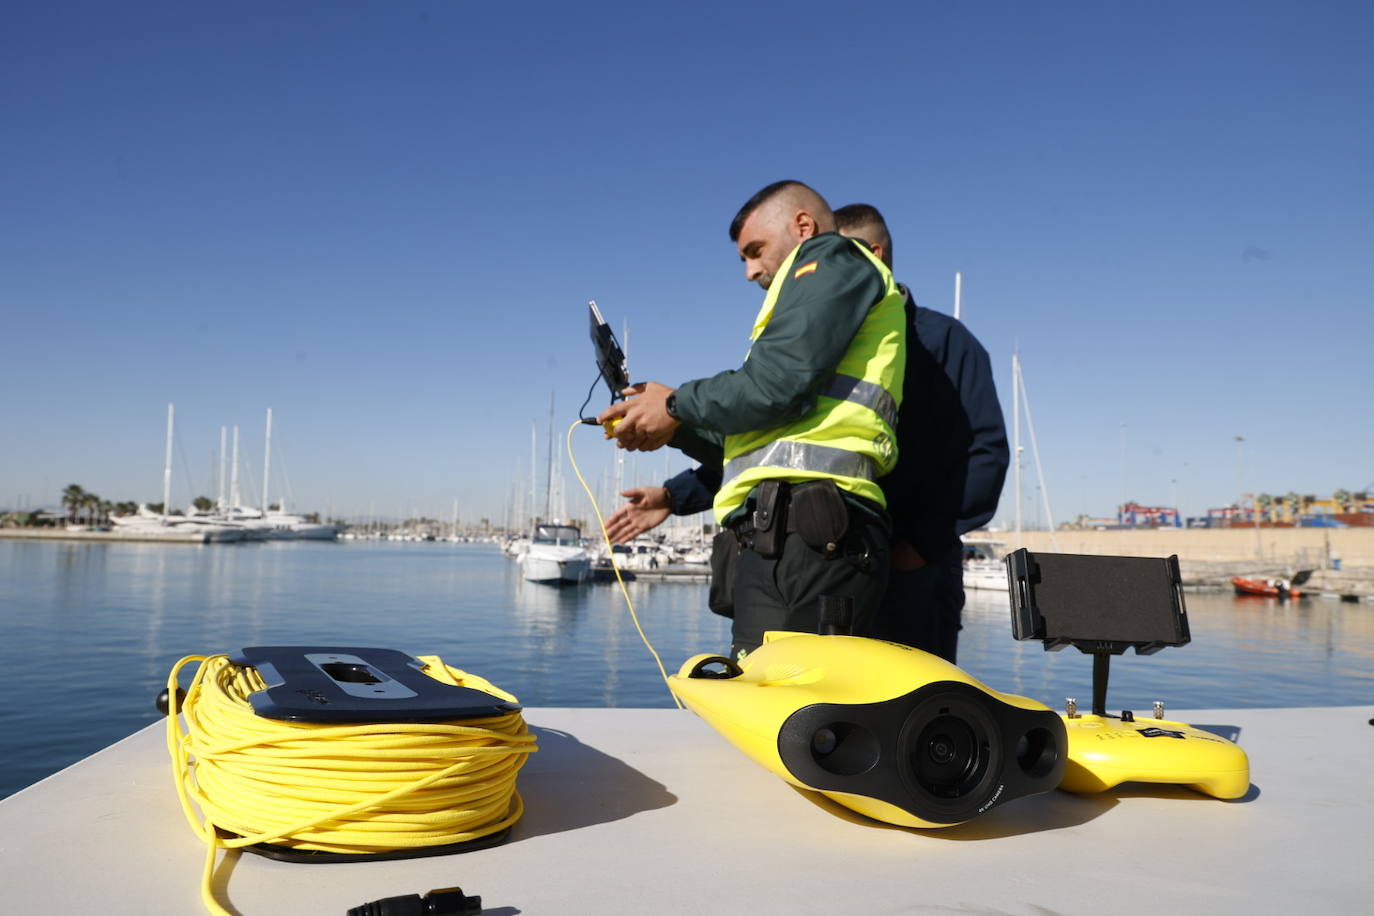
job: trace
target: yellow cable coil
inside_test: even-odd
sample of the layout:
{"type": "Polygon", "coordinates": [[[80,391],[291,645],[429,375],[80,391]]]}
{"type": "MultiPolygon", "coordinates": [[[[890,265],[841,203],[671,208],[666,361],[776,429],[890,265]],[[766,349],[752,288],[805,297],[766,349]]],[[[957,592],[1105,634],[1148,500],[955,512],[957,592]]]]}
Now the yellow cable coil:
{"type": "MultiPolygon", "coordinates": [[[[186,657],[177,662],[168,676],[169,696],[175,697],[180,672],[187,664],[201,663],[179,708],[185,720],[184,731],[175,708],[167,719],[167,740],[177,791],[189,824],[208,847],[201,894],[211,913],[225,912],[214,899],[210,884],[217,848],[233,849],[263,843],[337,854],[365,854],[460,843],[490,835],[513,825],[524,812],[515,777],[536,744],[519,712],[495,717],[432,723],[369,723],[339,726],[274,720],[256,716],[247,697],[267,687],[255,669],[234,664],[224,655],[186,657]],[[215,828],[239,835],[225,839],[215,828]]],[[[437,656],[420,656],[426,674],[444,683],[474,688],[516,703],[516,698],[479,677],[445,665],[437,656]]]]}

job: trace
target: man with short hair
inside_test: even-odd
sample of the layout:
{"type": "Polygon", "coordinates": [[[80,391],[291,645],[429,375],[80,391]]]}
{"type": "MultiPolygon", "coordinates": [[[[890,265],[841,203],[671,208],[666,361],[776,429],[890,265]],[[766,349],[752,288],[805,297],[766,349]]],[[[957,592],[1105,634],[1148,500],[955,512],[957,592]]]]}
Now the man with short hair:
{"type": "Polygon", "coordinates": [[[715,517],[741,544],[736,573],[716,575],[718,587],[734,583],[732,653],[738,657],[758,646],[768,630],[818,631],[822,597],[851,600],[855,632],[867,631],[877,613],[886,586],[889,528],[883,492],[875,480],[896,464],[895,422],[906,358],[906,321],[902,296],[888,269],[866,246],[836,234],[833,212],[818,193],[798,181],[781,181],[763,188],[742,207],[729,227],[748,279],[768,290],[753,329],[751,349],[742,367],[672,388],[653,382],[631,389],[634,396],[607,409],[597,419],[619,421],[612,435],[628,450],[651,450],[669,443],[720,471],[713,501],[715,517]]]}
{"type": "MultiPolygon", "coordinates": [[[[909,341],[898,432],[902,458],[893,472],[881,479],[893,523],[892,566],[885,601],[870,632],[854,632],[899,642],[929,651],[954,663],[964,601],[960,535],[988,523],[995,512],[1009,459],[1005,430],[986,350],[959,321],[916,305],[907,288],[899,285],[905,301],[909,341]]],[[[689,515],[705,509],[719,484],[720,470],[708,460],[701,466],[678,474],[659,487],[639,487],[622,492],[629,500],[608,519],[608,533],[614,541],[627,540],[662,523],[670,513],[689,515]]],[[[840,233],[862,239],[890,269],[893,243],[881,213],[867,204],[855,204],[834,211],[840,233]]]]}

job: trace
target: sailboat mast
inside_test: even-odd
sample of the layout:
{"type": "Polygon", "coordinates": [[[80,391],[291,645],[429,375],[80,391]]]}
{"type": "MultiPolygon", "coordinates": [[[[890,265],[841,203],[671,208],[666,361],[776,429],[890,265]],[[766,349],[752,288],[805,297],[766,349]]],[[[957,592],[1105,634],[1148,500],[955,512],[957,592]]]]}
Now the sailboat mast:
{"type": "Polygon", "coordinates": [[[218,509],[221,515],[225,514],[226,504],[226,493],[225,489],[226,481],[225,467],[227,430],[226,426],[221,426],[219,463],[218,468],[218,509]]]}
{"type": "Polygon", "coordinates": [[[1021,382],[1019,353],[1014,352],[1012,360],[1013,426],[1013,439],[1012,460],[1014,464],[1015,530],[1016,537],[1015,546],[1021,546],[1022,525],[1021,512],[1021,474],[1020,459],[1021,455],[1020,436],[1020,392],[1021,382]]]}
{"type": "Polygon", "coordinates": [[[955,272],[954,302],[953,317],[957,320],[961,320],[962,284],[962,276],[960,272],[955,272]]]}
{"type": "Polygon", "coordinates": [[[232,445],[231,474],[230,499],[232,507],[236,509],[241,506],[241,494],[239,476],[239,428],[236,424],[233,428],[232,445]]]}
{"type": "Polygon", "coordinates": [[[546,522],[552,520],[553,458],[553,432],[555,395],[551,391],[549,423],[549,437],[544,518],[546,522]]]}
{"type": "Polygon", "coordinates": [[[536,481],[537,471],[537,422],[531,421],[531,441],[530,482],[529,525],[532,529],[537,503],[537,485],[536,481]]]}
{"type": "Polygon", "coordinates": [[[269,406],[266,413],[266,428],[264,454],[264,465],[262,489],[262,511],[264,519],[267,514],[269,505],[268,490],[270,464],[272,421],[272,410],[269,406]]]}
{"type": "Polygon", "coordinates": [[[172,462],[173,439],[174,429],[174,406],[170,401],[168,405],[163,494],[163,519],[164,525],[170,513],[172,462]]]}
{"type": "Polygon", "coordinates": [[[1040,491],[1052,548],[1057,549],[1057,544],[1051,504],[1043,471],[1043,467],[1038,450],[1038,445],[1029,400],[1028,393],[1025,389],[1023,376],[1019,375],[1021,390],[1021,404],[1026,416],[1027,429],[1030,437],[1031,446],[1036,468],[1037,479],[1040,491]]]}

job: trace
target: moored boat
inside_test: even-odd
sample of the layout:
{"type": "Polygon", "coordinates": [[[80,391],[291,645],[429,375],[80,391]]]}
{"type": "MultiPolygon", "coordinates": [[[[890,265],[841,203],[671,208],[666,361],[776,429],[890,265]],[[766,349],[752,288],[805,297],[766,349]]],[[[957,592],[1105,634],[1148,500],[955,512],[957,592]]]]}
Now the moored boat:
{"type": "Polygon", "coordinates": [[[1285,598],[1301,596],[1302,592],[1294,586],[1289,580],[1280,578],[1264,579],[1258,579],[1236,576],[1231,581],[1237,595],[1244,596],[1255,596],[1285,598]]]}
{"type": "Polygon", "coordinates": [[[528,548],[519,558],[522,575],[527,581],[551,584],[579,584],[587,580],[591,565],[591,557],[588,551],[583,547],[579,529],[573,525],[553,524],[536,524],[528,548]]]}
{"type": "Polygon", "coordinates": [[[1004,591],[1008,591],[1009,587],[1006,567],[999,555],[1005,544],[995,541],[965,541],[963,548],[963,584],[965,589],[1004,591]]]}

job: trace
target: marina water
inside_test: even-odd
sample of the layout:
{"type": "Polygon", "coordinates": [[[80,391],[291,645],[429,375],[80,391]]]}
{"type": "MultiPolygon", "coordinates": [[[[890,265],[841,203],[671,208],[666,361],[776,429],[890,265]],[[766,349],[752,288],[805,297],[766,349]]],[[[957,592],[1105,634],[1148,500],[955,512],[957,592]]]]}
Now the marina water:
{"type": "MultiPolygon", "coordinates": [[[[613,583],[559,588],[528,583],[495,545],[434,542],[269,542],[205,546],[0,540],[0,658],[4,695],[0,708],[0,798],[10,794],[159,719],[153,703],[172,665],[183,655],[224,653],[255,645],[326,645],[395,648],[415,654],[436,654],[511,691],[527,706],[672,706],[671,698],[613,583]]],[[[1112,660],[1109,708],[1147,710],[1159,699],[1171,710],[1238,707],[1363,705],[1374,702],[1374,606],[1316,598],[1286,603],[1211,592],[1186,596],[1193,642],[1146,657],[1129,654],[1112,660]]],[[[1048,654],[1039,644],[1013,641],[1006,593],[970,591],[959,648],[959,665],[995,689],[1026,695],[1058,707],[1068,695],[1090,704],[1092,661],[1072,648],[1048,654]]],[[[706,611],[706,584],[699,582],[633,582],[628,586],[644,628],[671,673],[690,655],[727,649],[729,622],[706,611]]]]}

